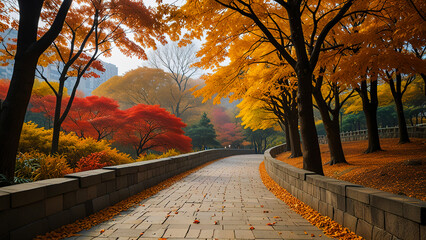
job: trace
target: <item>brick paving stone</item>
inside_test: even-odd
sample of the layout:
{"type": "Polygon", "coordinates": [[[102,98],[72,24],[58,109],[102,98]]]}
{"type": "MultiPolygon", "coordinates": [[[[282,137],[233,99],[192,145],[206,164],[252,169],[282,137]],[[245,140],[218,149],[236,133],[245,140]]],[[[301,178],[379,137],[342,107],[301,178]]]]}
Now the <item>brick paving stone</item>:
{"type": "Polygon", "coordinates": [[[121,237],[125,239],[157,239],[162,237],[170,239],[209,239],[213,238],[226,239],[327,239],[318,228],[313,226],[299,215],[295,213],[286,205],[267,190],[260,179],[258,168],[260,163],[263,159],[263,155],[242,155],[225,158],[210,165],[190,175],[166,189],[144,200],[132,208],[119,214],[114,218],[91,229],[78,233],[80,237],[67,239],[117,239],[121,237]],[[274,226],[268,226],[267,223],[276,222],[274,226]],[[100,235],[99,229],[105,229],[104,233],[100,235]],[[195,219],[200,220],[199,224],[194,223],[195,219]],[[250,226],[254,226],[255,230],[250,230],[250,226]],[[144,231],[143,236],[136,236],[144,231]],[[316,236],[310,237],[311,232],[316,236]]]}
{"type": "Polygon", "coordinates": [[[214,238],[223,239],[225,238],[230,239],[234,239],[235,237],[235,235],[234,230],[214,230],[214,234],[213,236],[214,238]]]}

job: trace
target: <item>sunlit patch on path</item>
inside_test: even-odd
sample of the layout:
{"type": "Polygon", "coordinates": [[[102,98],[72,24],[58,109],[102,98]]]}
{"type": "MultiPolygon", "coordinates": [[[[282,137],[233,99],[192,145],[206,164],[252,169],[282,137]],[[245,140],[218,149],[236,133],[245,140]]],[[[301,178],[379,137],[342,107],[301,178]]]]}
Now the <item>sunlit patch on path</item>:
{"type": "Polygon", "coordinates": [[[263,155],[244,155],[225,158],[216,162],[190,175],[168,188],[163,190],[110,220],[85,231],[79,232],[79,235],[68,239],[115,239],[119,237],[126,239],[156,239],[160,238],[177,239],[217,238],[224,239],[327,239],[323,232],[293,211],[266,188],[260,178],[258,168],[263,159],[263,155]]]}

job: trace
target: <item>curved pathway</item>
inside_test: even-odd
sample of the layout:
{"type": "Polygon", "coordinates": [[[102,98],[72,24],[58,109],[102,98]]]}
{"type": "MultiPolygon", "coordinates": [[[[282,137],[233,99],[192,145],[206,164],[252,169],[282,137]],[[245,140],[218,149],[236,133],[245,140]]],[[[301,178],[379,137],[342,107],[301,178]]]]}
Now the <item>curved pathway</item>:
{"type": "Polygon", "coordinates": [[[327,239],[319,229],[313,226],[299,215],[295,213],[266,189],[260,178],[258,168],[263,159],[263,155],[240,155],[222,159],[186,177],[172,186],[141,202],[140,205],[122,213],[118,216],[89,230],[80,232],[78,237],[73,237],[68,239],[156,239],[160,238],[175,239],[327,239]],[[277,222],[271,226],[266,224],[277,222]],[[195,219],[200,223],[194,223],[195,219]],[[254,229],[250,230],[251,225],[254,229]]]}

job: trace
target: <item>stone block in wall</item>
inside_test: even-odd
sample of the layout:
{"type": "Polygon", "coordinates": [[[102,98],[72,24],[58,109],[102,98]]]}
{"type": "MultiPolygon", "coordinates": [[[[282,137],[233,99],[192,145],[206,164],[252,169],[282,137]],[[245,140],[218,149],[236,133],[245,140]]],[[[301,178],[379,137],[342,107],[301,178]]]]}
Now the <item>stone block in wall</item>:
{"type": "Polygon", "coordinates": [[[371,207],[364,209],[370,212],[364,215],[369,216],[364,220],[370,220],[369,217],[371,216],[371,223],[376,226],[383,229],[385,228],[385,213],[383,210],[370,206],[371,207]]]}
{"type": "Polygon", "coordinates": [[[63,195],[59,195],[54,197],[48,198],[44,201],[45,203],[45,208],[46,212],[45,215],[48,216],[59,212],[63,210],[63,195]]]}
{"type": "Polygon", "coordinates": [[[393,236],[389,233],[383,229],[379,228],[375,226],[373,228],[372,239],[375,240],[392,240],[393,236]]]}
{"type": "Polygon", "coordinates": [[[0,191],[0,211],[6,210],[10,208],[11,207],[10,204],[11,203],[10,200],[10,193],[0,191]]]}
{"type": "Polygon", "coordinates": [[[43,219],[36,221],[17,229],[10,232],[10,240],[16,240],[31,239],[38,235],[48,232],[49,228],[48,220],[46,219],[43,219]]]}
{"type": "Polygon", "coordinates": [[[105,196],[101,196],[92,200],[93,211],[96,212],[101,210],[109,206],[110,201],[109,196],[110,195],[103,195],[105,196]]]}
{"type": "Polygon", "coordinates": [[[87,190],[87,200],[90,200],[95,198],[99,195],[97,195],[98,190],[97,189],[99,184],[97,185],[93,185],[88,187],[87,190]]]}
{"type": "Polygon", "coordinates": [[[58,228],[64,225],[71,223],[71,215],[70,210],[66,210],[59,212],[50,216],[47,218],[49,226],[49,230],[53,230],[58,228]]]}
{"type": "Polygon", "coordinates": [[[5,213],[5,218],[10,223],[8,224],[10,229],[15,229],[31,223],[46,217],[45,202],[43,201],[39,201],[34,203],[13,209],[10,210],[5,213]]]}
{"type": "Polygon", "coordinates": [[[371,240],[372,239],[373,231],[373,225],[372,225],[361,219],[358,219],[356,231],[355,232],[356,234],[361,236],[367,240],[371,240]]]}
{"type": "Polygon", "coordinates": [[[129,189],[127,188],[122,189],[118,190],[119,198],[120,201],[125,199],[129,197],[130,196],[129,191],[129,189]]]}
{"type": "Polygon", "coordinates": [[[385,192],[381,192],[377,193],[374,193],[370,194],[370,202],[371,206],[381,209],[387,212],[389,212],[395,214],[399,216],[403,216],[403,203],[400,198],[396,195],[391,193],[385,192]]]}
{"type": "Polygon", "coordinates": [[[72,222],[79,219],[86,217],[86,208],[85,204],[79,204],[69,209],[71,221],[72,222]]]}
{"type": "Polygon", "coordinates": [[[420,233],[421,239],[419,240],[426,240],[426,225],[420,225],[420,233]]]}
{"type": "Polygon", "coordinates": [[[137,173],[140,165],[140,162],[135,162],[137,163],[120,164],[122,165],[109,166],[102,168],[105,170],[110,170],[114,172],[115,173],[115,177],[123,176],[128,174],[137,173]]]}
{"type": "Polygon", "coordinates": [[[102,196],[107,194],[107,182],[103,182],[99,184],[96,187],[96,195],[97,197],[102,196]]]}
{"type": "Polygon", "coordinates": [[[424,225],[426,224],[426,202],[422,201],[412,198],[408,198],[403,200],[403,217],[424,225]]]}
{"type": "Polygon", "coordinates": [[[73,192],[64,193],[63,196],[63,207],[64,209],[68,209],[76,205],[76,192],[78,191],[71,191],[73,192]]]}
{"type": "Polygon", "coordinates": [[[27,183],[19,184],[3,187],[1,189],[2,192],[10,193],[11,208],[14,208],[22,206],[36,202],[44,199],[46,195],[46,190],[45,186],[31,182],[32,183],[27,183]]]}
{"type": "Polygon", "coordinates": [[[344,224],[344,213],[343,211],[338,209],[334,209],[334,213],[333,220],[337,222],[342,225],[344,224]]]}
{"type": "Polygon", "coordinates": [[[385,212],[385,230],[389,232],[399,238],[406,240],[418,240],[420,237],[420,229],[419,224],[412,221],[388,212],[385,212]]]}
{"type": "Polygon", "coordinates": [[[313,175],[307,175],[306,177],[306,181],[309,183],[313,184],[313,185],[318,187],[323,188],[325,189],[327,186],[327,182],[330,178],[320,175],[315,174],[313,175]]]}
{"type": "Polygon", "coordinates": [[[319,211],[319,202],[320,202],[317,198],[313,197],[311,200],[311,205],[310,205],[314,210],[319,211]]]}
{"type": "Polygon", "coordinates": [[[326,199],[325,201],[326,203],[337,207],[337,194],[333,192],[330,191],[326,191],[326,199]]]}
{"type": "Polygon", "coordinates": [[[116,177],[116,189],[118,190],[128,187],[129,183],[128,185],[128,176],[126,175],[122,176],[120,176],[116,177]]]}
{"type": "Polygon", "coordinates": [[[323,202],[324,201],[319,201],[319,213],[324,216],[327,216],[327,203],[323,202]]]}
{"type": "Polygon", "coordinates": [[[327,213],[326,215],[332,219],[334,218],[334,213],[335,207],[333,205],[327,204],[327,213]]]}
{"type": "Polygon", "coordinates": [[[327,181],[327,184],[326,189],[331,192],[336,193],[343,196],[346,196],[346,188],[351,187],[363,187],[360,185],[351,183],[339,180],[333,179],[331,179],[327,181]]]}
{"type": "Polygon", "coordinates": [[[358,186],[354,187],[355,186],[348,186],[346,190],[346,196],[348,197],[364,203],[369,204],[370,202],[370,195],[376,193],[381,193],[382,191],[375,189],[358,186]]]}
{"type": "Polygon", "coordinates": [[[74,191],[78,189],[79,187],[79,183],[78,179],[64,178],[52,178],[54,179],[50,179],[42,180],[34,182],[34,183],[45,186],[45,190],[47,198],[74,191]]]}
{"type": "Polygon", "coordinates": [[[88,200],[88,188],[83,188],[76,191],[76,204],[79,204],[84,202],[88,200]]]}
{"type": "Polygon", "coordinates": [[[80,188],[83,188],[98,184],[102,182],[103,181],[111,180],[115,177],[115,173],[113,170],[101,169],[95,169],[97,170],[93,170],[80,172],[65,175],[66,178],[75,178],[79,180],[79,184],[80,188]]]}
{"type": "Polygon", "coordinates": [[[357,218],[352,215],[345,212],[344,213],[343,217],[344,219],[344,226],[351,230],[351,231],[355,232],[357,227],[358,218],[357,218]]]}
{"type": "Polygon", "coordinates": [[[113,205],[119,202],[120,200],[119,191],[113,191],[115,192],[111,192],[109,195],[110,199],[110,205],[113,205]]]}

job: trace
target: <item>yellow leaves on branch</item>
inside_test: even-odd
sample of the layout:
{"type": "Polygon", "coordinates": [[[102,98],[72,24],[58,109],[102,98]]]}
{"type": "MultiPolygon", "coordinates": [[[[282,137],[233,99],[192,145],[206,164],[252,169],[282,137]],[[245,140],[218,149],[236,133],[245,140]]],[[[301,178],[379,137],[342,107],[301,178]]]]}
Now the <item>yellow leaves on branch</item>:
{"type": "Polygon", "coordinates": [[[350,231],[328,217],[327,216],[323,216],[318,212],[313,209],[293,196],[283,188],[276,183],[267,173],[265,167],[264,162],[262,162],[259,167],[260,174],[262,181],[267,188],[278,198],[285,202],[291,209],[302,216],[303,218],[307,219],[310,223],[323,230],[325,234],[331,237],[348,240],[362,240],[363,238],[350,231]]]}

